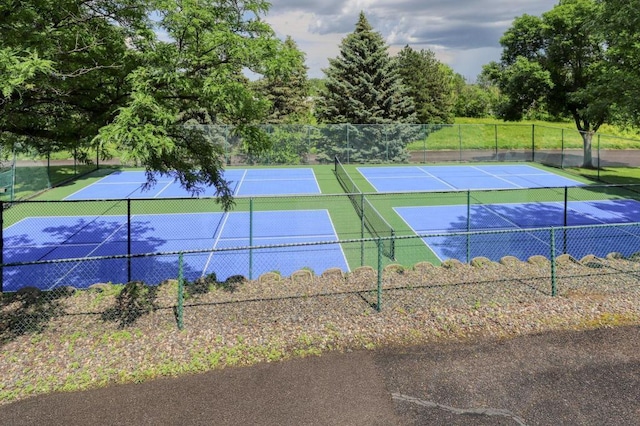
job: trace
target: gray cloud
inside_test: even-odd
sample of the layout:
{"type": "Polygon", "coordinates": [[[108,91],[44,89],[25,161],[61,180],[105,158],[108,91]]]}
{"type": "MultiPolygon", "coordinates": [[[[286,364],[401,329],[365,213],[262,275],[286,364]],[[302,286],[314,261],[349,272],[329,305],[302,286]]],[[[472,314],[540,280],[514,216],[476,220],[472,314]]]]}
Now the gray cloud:
{"type": "Polygon", "coordinates": [[[316,1],[294,0],[273,1],[271,13],[278,13],[293,11],[299,11],[313,14],[316,18],[309,31],[320,35],[331,34],[343,34],[353,31],[359,12],[364,11],[374,28],[385,36],[392,32],[399,32],[418,38],[421,42],[436,44],[449,48],[462,49],[473,49],[481,47],[496,47],[501,36],[515,17],[526,13],[534,15],[538,15],[552,8],[558,2],[554,0],[534,0],[530,1],[496,0],[477,1],[473,0],[374,0],[364,1],[338,0],[316,1]]]}
{"type": "MultiPolygon", "coordinates": [[[[499,58],[499,39],[510,26],[514,18],[524,14],[539,15],[553,8],[558,0],[336,0],[273,0],[268,16],[301,13],[311,17],[305,27],[306,34],[315,40],[324,37],[334,42],[354,30],[360,11],[364,12],[373,28],[383,36],[392,47],[408,45],[419,48],[429,48],[445,52],[450,64],[469,70],[480,70],[483,63],[478,63],[485,55],[477,52],[498,52],[496,57],[487,58],[484,63],[499,58]],[[468,59],[460,58],[465,52],[469,52],[468,59]]],[[[322,51],[307,52],[308,62],[319,63],[322,51]]],[[[304,34],[299,34],[294,37],[304,51],[304,34]]],[[[287,28],[276,29],[280,33],[289,34],[287,28]]],[[[324,58],[336,56],[330,54],[324,58]]]]}

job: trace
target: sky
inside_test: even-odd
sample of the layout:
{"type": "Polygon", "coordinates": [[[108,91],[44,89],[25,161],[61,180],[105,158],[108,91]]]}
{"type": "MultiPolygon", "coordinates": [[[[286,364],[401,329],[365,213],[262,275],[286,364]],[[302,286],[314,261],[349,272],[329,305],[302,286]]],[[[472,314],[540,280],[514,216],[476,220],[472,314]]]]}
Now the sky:
{"type": "Polygon", "coordinates": [[[416,50],[427,49],[433,51],[438,59],[466,78],[469,82],[473,82],[480,73],[484,64],[499,60],[502,50],[499,43],[500,38],[511,25],[514,18],[526,14],[539,16],[554,7],[559,0],[309,0],[271,0],[271,8],[265,18],[280,38],[292,36],[301,51],[305,53],[309,78],[324,78],[323,69],[328,67],[328,59],[339,56],[339,46],[343,38],[354,30],[360,11],[364,12],[367,19],[374,29],[382,35],[389,47],[390,54],[394,55],[406,45],[416,50]]]}

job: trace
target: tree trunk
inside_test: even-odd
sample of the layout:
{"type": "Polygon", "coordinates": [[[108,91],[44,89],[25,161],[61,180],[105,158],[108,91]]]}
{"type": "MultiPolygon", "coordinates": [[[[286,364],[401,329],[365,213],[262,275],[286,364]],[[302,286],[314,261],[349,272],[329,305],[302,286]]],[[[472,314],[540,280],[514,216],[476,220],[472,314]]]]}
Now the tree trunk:
{"type": "Polygon", "coordinates": [[[593,132],[580,132],[583,140],[583,160],[582,167],[587,168],[593,168],[592,149],[592,144],[593,132]]]}

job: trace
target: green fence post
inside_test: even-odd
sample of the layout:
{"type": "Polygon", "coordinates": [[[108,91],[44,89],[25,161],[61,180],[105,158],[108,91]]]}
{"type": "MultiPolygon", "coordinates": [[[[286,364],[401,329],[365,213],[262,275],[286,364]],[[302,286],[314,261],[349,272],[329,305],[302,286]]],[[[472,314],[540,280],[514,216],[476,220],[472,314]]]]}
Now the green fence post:
{"type": "Polygon", "coordinates": [[[462,137],[461,130],[461,126],[459,123],[458,127],[459,131],[458,130],[459,144],[459,162],[462,162],[462,137]]]}
{"type": "Polygon", "coordinates": [[[602,135],[598,134],[597,143],[597,153],[598,157],[597,166],[597,180],[600,181],[600,136],[602,135]]]}
{"type": "Polygon", "coordinates": [[[131,271],[131,244],[132,240],[131,231],[131,199],[127,199],[127,276],[128,282],[132,281],[131,276],[132,278],[131,271]]]}
{"type": "Polygon", "coordinates": [[[470,261],[470,246],[471,240],[470,236],[471,226],[471,207],[470,209],[471,201],[471,191],[467,189],[467,241],[466,248],[467,248],[466,255],[466,259],[468,264],[470,261]]]}
{"type": "Polygon", "coordinates": [[[364,199],[364,195],[362,192],[360,195],[360,202],[361,210],[360,214],[361,222],[361,232],[360,236],[361,240],[361,266],[364,266],[365,258],[365,244],[364,240],[365,236],[365,214],[364,207],[365,209],[364,199]]]}
{"type": "Polygon", "coordinates": [[[11,181],[10,202],[13,202],[15,199],[16,176],[16,168],[17,158],[16,147],[14,143],[13,148],[13,155],[12,174],[11,181]]]}
{"type": "Polygon", "coordinates": [[[48,150],[47,153],[47,170],[46,175],[47,173],[47,178],[49,182],[50,183],[52,179],[51,169],[50,160],[50,150],[48,150]]]}
{"type": "Polygon", "coordinates": [[[250,211],[249,218],[249,280],[251,280],[253,275],[253,231],[253,196],[249,200],[249,207],[250,211]]]}
{"type": "Polygon", "coordinates": [[[3,231],[4,225],[4,201],[0,200],[0,294],[4,293],[3,292],[3,273],[4,271],[2,266],[4,263],[4,259],[3,255],[4,249],[4,235],[3,231]]]}
{"type": "Polygon", "coordinates": [[[535,162],[535,124],[532,124],[532,160],[530,161],[535,162]]]}
{"type": "Polygon", "coordinates": [[[497,124],[494,124],[494,130],[495,148],[495,158],[497,162],[498,160],[498,151],[499,153],[498,144],[498,129],[497,124]]]}
{"type": "Polygon", "coordinates": [[[377,243],[377,268],[378,272],[377,281],[377,294],[376,309],[379,313],[381,311],[382,287],[382,276],[383,272],[382,263],[382,248],[383,246],[381,238],[378,238],[377,243]]]}
{"type": "Polygon", "coordinates": [[[350,164],[350,155],[349,136],[349,124],[345,124],[346,130],[346,147],[347,155],[346,160],[347,158],[346,164],[350,164]]]}
{"type": "Polygon", "coordinates": [[[564,158],[565,154],[564,143],[564,129],[561,129],[561,162],[560,166],[562,170],[564,167],[564,158]]]}
{"type": "Polygon", "coordinates": [[[551,227],[550,232],[550,251],[551,257],[550,255],[551,267],[551,295],[555,297],[557,293],[556,284],[556,263],[555,250],[556,252],[555,245],[555,229],[551,227]]]}
{"type": "Polygon", "coordinates": [[[568,188],[569,187],[565,186],[564,191],[564,208],[563,231],[563,253],[567,254],[567,231],[566,227],[568,226],[568,188]]]}
{"type": "Polygon", "coordinates": [[[427,148],[426,144],[428,135],[428,129],[426,124],[423,124],[423,136],[424,134],[423,141],[423,163],[426,163],[427,161],[427,148]]]}
{"type": "Polygon", "coordinates": [[[385,161],[388,162],[389,160],[389,148],[387,130],[386,125],[384,128],[385,143],[386,155],[385,153],[386,159],[385,161]]]}
{"type": "Polygon", "coordinates": [[[184,287],[183,260],[183,253],[179,253],[178,274],[178,285],[177,304],[176,313],[178,329],[183,331],[184,325],[183,321],[184,287]]]}

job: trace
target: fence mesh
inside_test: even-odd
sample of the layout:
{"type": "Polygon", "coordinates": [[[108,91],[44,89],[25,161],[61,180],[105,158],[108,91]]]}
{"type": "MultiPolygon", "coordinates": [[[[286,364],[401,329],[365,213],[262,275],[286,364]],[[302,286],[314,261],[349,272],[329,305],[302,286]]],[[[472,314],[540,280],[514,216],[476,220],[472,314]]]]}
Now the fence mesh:
{"type": "MultiPolygon", "coordinates": [[[[610,183],[619,182],[616,172],[617,167],[640,167],[640,141],[628,138],[597,133],[592,134],[570,129],[538,125],[537,124],[485,124],[357,125],[351,124],[313,125],[264,125],[259,127],[271,138],[272,148],[258,153],[249,151],[249,144],[229,125],[197,126],[212,143],[222,146],[227,165],[316,164],[331,164],[337,155],[344,164],[381,163],[490,162],[535,162],[564,169],[569,172],[610,183]],[[591,143],[591,150],[583,149],[587,140],[591,143]]],[[[101,158],[106,154],[91,146],[78,146],[75,150],[42,152],[19,146],[4,146],[0,152],[0,191],[0,200],[11,201],[32,196],[43,190],[99,169],[126,166],[118,157],[118,153],[108,153],[115,158],[101,158]]]]}
{"type": "Polygon", "coordinates": [[[393,238],[396,235],[394,230],[359,189],[337,157],[335,157],[335,174],[340,184],[345,191],[362,222],[362,227],[368,231],[374,237],[392,237],[389,239],[385,239],[383,254],[390,259],[395,259],[395,244],[393,238]]]}
{"type": "Polygon", "coordinates": [[[337,304],[348,303],[342,298],[351,296],[379,310],[387,306],[398,306],[406,309],[410,300],[431,303],[442,302],[472,306],[487,297],[487,302],[512,301],[578,294],[637,294],[640,290],[640,223],[628,224],[445,233],[436,233],[396,237],[402,244],[398,250],[410,252],[419,247],[444,245],[452,255],[440,268],[422,260],[412,265],[387,264],[382,261],[382,239],[359,239],[283,245],[242,247],[194,251],[69,259],[3,264],[4,277],[19,276],[23,286],[16,291],[3,293],[0,298],[3,321],[0,326],[2,340],[24,333],[38,331],[79,315],[98,316],[120,328],[146,321],[159,321],[156,326],[188,327],[198,321],[192,316],[195,311],[237,303],[263,301],[303,300],[332,296],[337,304]],[[318,271],[302,268],[285,275],[277,269],[294,253],[303,252],[308,259],[321,256],[325,251],[340,246],[346,255],[358,256],[363,244],[375,251],[366,267],[334,268],[318,271]],[[230,265],[241,273],[222,278],[214,274],[193,274],[187,266],[197,257],[215,258],[223,265],[230,265]],[[256,267],[264,272],[250,280],[245,276],[247,266],[243,263],[252,252],[256,267]],[[129,281],[123,272],[130,266],[134,276],[129,281]],[[92,285],[74,287],[81,280],[92,285]],[[113,278],[105,283],[104,276],[113,278]],[[180,317],[175,316],[180,305],[180,317]]]}

